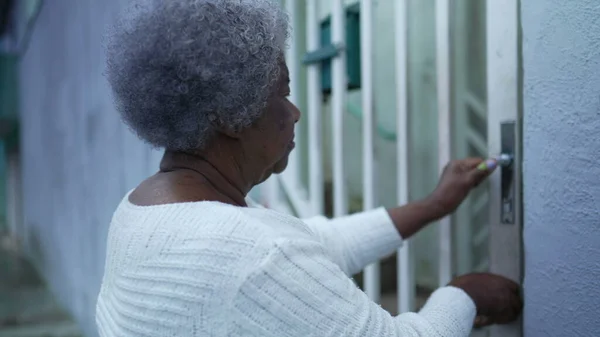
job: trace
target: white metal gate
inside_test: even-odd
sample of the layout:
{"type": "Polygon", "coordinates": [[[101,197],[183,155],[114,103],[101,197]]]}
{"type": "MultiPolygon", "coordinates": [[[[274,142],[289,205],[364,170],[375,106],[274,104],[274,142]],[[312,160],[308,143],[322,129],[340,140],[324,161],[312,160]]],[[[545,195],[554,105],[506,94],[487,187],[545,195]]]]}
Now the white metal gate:
{"type": "MultiPolygon", "coordinates": [[[[455,123],[453,127],[454,137],[454,153],[457,158],[472,157],[484,157],[488,155],[488,148],[487,125],[488,121],[486,81],[486,2],[477,0],[453,1],[454,8],[453,17],[454,27],[451,39],[454,46],[453,57],[453,110],[455,123]]],[[[489,269],[489,257],[487,252],[489,235],[488,209],[489,205],[489,186],[485,184],[475,189],[455,214],[456,262],[455,266],[457,273],[462,274],[471,271],[484,271],[489,269]]]]}
{"type": "MultiPolygon", "coordinates": [[[[348,213],[348,199],[343,152],[345,141],[343,130],[347,91],[345,37],[345,1],[331,0],[331,43],[339,49],[332,59],[331,130],[322,130],[322,99],[319,64],[306,65],[306,88],[301,88],[299,78],[303,67],[299,58],[300,50],[315,51],[320,47],[320,22],[318,7],[321,0],[283,0],[283,4],[289,12],[294,30],[290,48],[286,56],[290,70],[292,101],[305,110],[304,122],[298,126],[297,139],[298,148],[291,156],[288,170],[283,175],[269,179],[262,187],[263,202],[270,207],[305,217],[325,213],[323,153],[329,152],[332,157],[333,199],[333,216],[341,216],[348,213]],[[331,150],[323,148],[322,131],[332,134],[331,150]],[[303,171],[307,171],[308,181],[302,181],[303,171]],[[301,159],[302,150],[308,155],[301,159]]],[[[453,157],[470,155],[495,156],[501,153],[499,123],[507,121],[516,121],[518,138],[519,89],[518,0],[487,0],[485,14],[487,50],[487,102],[468,90],[466,86],[456,92],[450,89],[460,81],[461,75],[454,72],[468,66],[462,58],[466,53],[451,48],[457,34],[467,34],[463,20],[470,20],[464,7],[465,1],[435,0],[436,73],[438,112],[438,164],[440,171],[453,157]],[[484,126],[469,124],[465,111],[470,110],[483,119],[484,126]],[[452,145],[459,148],[473,147],[476,151],[456,150],[452,145]],[[464,124],[462,128],[452,127],[456,123],[464,124]],[[455,25],[451,26],[453,14],[455,25]]],[[[500,222],[501,189],[499,172],[492,175],[489,189],[470,201],[454,218],[449,217],[441,220],[439,226],[439,262],[438,279],[440,287],[447,284],[455,274],[480,269],[489,269],[520,281],[521,271],[519,178],[518,173],[519,154],[517,149],[515,167],[514,187],[517,191],[514,206],[515,221],[510,226],[500,222]],[[490,232],[494,234],[489,244],[489,258],[474,259],[473,242],[484,242],[490,232]],[[472,213],[481,211],[487,204],[490,210],[487,223],[474,224],[472,213]],[[453,240],[453,228],[463,240],[453,240]],[[457,221],[468,223],[458,227],[453,225],[457,221]],[[452,260],[456,253],[458,264],[452,260]]],[[[373,41],[380,32],[373,32],[374,0],[360,0],[361,86],[362,108],[362,166],[363,210],[377,207],[374,144],[373,41]]],[[[409,153],[408,68],[408,0],[394,0],[394,31],[395,67],[397,182],[397,200],[400,205],[409,202],[409,153]]],[[[397,298],[399,312],[415,311],[416,285],[411,240],[407,240],[398,254],[398,272],[397,298]]],[[[364,291],[375,301],[379,302],[381,293],[379,263],[367,267],[364,273],[364,291]]],[[[491,330],[491,336],[520,336],[519,323],[511,326],[491,330]]]]}

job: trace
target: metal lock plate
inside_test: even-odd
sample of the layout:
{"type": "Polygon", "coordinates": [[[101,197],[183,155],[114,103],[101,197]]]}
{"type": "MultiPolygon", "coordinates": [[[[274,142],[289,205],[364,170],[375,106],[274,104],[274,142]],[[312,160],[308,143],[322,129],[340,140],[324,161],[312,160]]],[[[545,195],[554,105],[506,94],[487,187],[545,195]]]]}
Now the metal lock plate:
{"type": "Polygon", "coordinates": [[[501,154],[498,158],[498,164],[501,170],[500,174],[501,174],[500,222],[503,224],[515,224],[515,171],[516,166],[514,162],[515,146],[515,126],[516,128],[515,122],[505,122],[501,124],[500,134],[501,136],[501,154]]]}

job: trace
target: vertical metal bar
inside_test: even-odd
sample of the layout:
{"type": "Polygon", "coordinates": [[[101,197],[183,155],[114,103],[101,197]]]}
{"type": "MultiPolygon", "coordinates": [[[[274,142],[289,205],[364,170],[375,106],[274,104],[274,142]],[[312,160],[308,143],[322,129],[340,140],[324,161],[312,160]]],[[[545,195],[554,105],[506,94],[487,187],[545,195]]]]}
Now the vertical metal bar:
{"type": "MultiPolygon", "coordinates": [[[[361,77],[362,85],[361,89],[362,99],[363,121],[363,209],[367,210],[375,207],[376,201],[375,191],[374,156],[373,131],[374,125],[373,96],[373,50],[372,41],[373,35],[372,30],[373,22],[373,5],[372,0],[360,0],[360,32],[361,54],[361,77]]],[[[379,302],[381,293],[380,280],[380,265],[378,261],[364,268],[364,282],[366,294],[375,302],[379,302]]]]}
{"type": "MultiPolygon", "coordinates": [[[[298,25],[297,4],[297,0],[285,0],[285,10],[290,14],[291,37],[290,46],[286,51],[285,57],[289,72],[290,84],[290,101],[295,104],[298,104],[299,71],[298,48],[298,37],[296,33],[296,29],[298,25]]],[[[288,166],[282,177],[282,178],[287,180],[289,185],[295,189],[299,187],[299,154],[300,146],[302,146],[301,134],[298,130],[299,125],[297,123],[295,136],[296,140],[297,148],[290,153],[288,166]]]]}
{"type": "MultiPolygon", "coordinates": [[[[396,0],[394,9],[395,11],[395,61],[396,75],[397,141],[397,183],[398,203],[402,205],[409,202],[408,186],[409,179],[408,174],[409,140],[408,128],[408,102],[407,98],[408,92],[408,77],[407,66],[408,44],[408,17],[407,13],[408,7],[408,0],[396,0]]],[[[415,280],[411,249],[411,242],[407,239],[398,253],[398,310],[400,313],[413,311],[415,306],[415,280]]]]}
{"type": "MultiPolygon", "coordinates": [[[[309,167],[309,198],[315,214],[324,214],[324,186],[323,182],[322,145],[322,124],[321,105],[322,99],[320,79],[320,64],[310,64],[307,70],[307,82],[308,88],[307,92],[308,104],[307,108],[308,122],[308,145],[309,167]]],[[[308,51],[312,51],[317,50],[320,46],[320,27],[318,17],[318,13],[317,0],[307,0],[306,4],[307,8],[306,12],[307,46],[308,51]]]]}
{"type": "MultiPolygon", "coordinates": [[[[436,50],[437,72],[438,124],[438,155],[440,174],[451,158],[452,141],[451,136],[450,85],[450,48],[449,41],[450,37],[449,30],[449,0],[436,0],[435,4],[436,22],[436,50]]],[[[439,228],[439,285],[445,285],[452,279],[452,228],[451,217],[446,217],[440,221],[439,228]]]]}
{"type": "MultiPolygon", "coordinates": [[[[465,158],[469,156],[469,131],[471,126],[467,114],[466,98],[468,91],[467,83],[468,61],[468,43],[469,39],[467,21],[467,10],[470,4],[464,1],[453,1],[454,8],[452,20],[454,21],[452,36],[452,45],[454,46],[453,57],[453,67],[452,84],[454,100],[453,108],[454,110],[454,125],[453,130],[455,137],[454,147],[456,156],[460,158],[465,158]]],[[[473,200],[469,196],[455,213],[456,229],[455,227],[457,256],[456,273],[463,274],[470,272],[474,268],[473,257],[473,246],[472,242],[473,238],[472,229],[473,225],[472,220],[471,211],[473,200]]]]}
{"type": "Polygon", "coordinates": [[[332,96],[333,160],[334,216],[342,216],[347,214],[347,199],[345,181],[345,174],[343,164],[343,147],[344,109],[347,86],[346,61],[345,38],[345,13],[343,4],[343,0],[332,0],[332,19],[331,40],[333,44],[343,47],[338,56],[332,60],[332,96]]]}
{"type": "MultiPolygon", "coordinates": [[[[514,222],[506,224],[501,221],[501,203],[502,197],[501,172],[495,173],[490,179],[490,271],[500,274],[520,283],[523,276],[522,217],[521,184],[520,165],[522,154],[520,150],[521,140],[520,124],[521,118],[521,105],[519,97],[520,78],[519,4],[519,0],[488,0],[486,4],[487,44],[487,85],[488,107],[488,150],[491,155],[498,155],[502,149],[501,142],[501,122],[514,121],[516,125],[514,132],[515,150],[513,164],[513,192],[515,197],[512,209],[514,213],[514,222]]],[[[508,325],[494,326],[490,327],[490,337],[515,337],[522,336],[522,320],[508,325]]]]}

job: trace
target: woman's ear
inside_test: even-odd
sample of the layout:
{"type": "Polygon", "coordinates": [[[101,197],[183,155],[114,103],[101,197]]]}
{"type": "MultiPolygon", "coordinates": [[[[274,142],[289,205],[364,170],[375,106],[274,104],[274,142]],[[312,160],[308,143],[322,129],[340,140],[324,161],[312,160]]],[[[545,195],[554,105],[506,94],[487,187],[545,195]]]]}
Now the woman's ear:
{"type": "Polygon", "coordinates": [[[239,128],[234,128],[224,125],[226,124],[214,114],[210,114],[212,115],[209,115],[209,120],[211,124],[216,132],[233,139],[239,139],[241,136],[241,129],[239,128]]]}

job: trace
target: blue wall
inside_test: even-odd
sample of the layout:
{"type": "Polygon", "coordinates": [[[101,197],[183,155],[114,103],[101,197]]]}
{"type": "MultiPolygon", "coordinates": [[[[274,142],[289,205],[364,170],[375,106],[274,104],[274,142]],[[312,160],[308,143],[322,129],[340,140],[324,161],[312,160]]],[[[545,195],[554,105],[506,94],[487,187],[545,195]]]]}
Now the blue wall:
{"type": "Polygon", "coordinates": [[[114,110],[109,90],[102,74],[104,64],[101,38],[105,25],[126,1],[112,0],[57,0],[46,2],[35,28],[29,48],[21,63],[21,104],[24,217],[23,239],[27,249],[63,304],[72,312],[89,337],[96,336],[94,320],[95,303],[103,271],[107,228],[113,211],[127,190],[157,169],[158,155],[136,139],[120,121],[114,110]]]}
{"type": "Polygon", "coordinates": [[[523,34],[524,70],[524,175],[525,225],[524,231],[525,249],[525,332],[527,337],[600,336],[600,19],[600,7],[597,0],[564,1],[544,0],[521,0],[523,34]]]}

